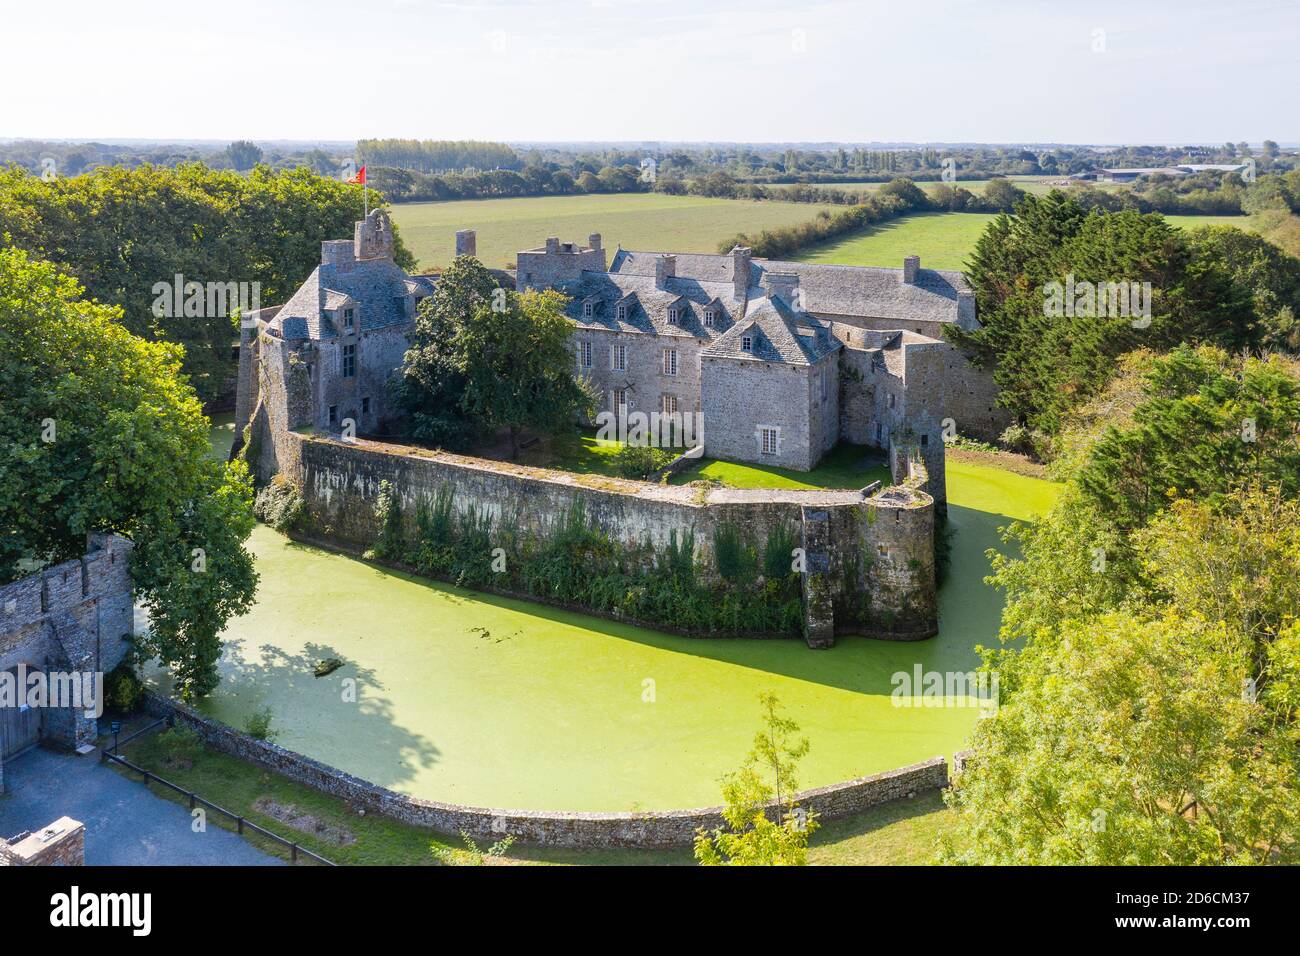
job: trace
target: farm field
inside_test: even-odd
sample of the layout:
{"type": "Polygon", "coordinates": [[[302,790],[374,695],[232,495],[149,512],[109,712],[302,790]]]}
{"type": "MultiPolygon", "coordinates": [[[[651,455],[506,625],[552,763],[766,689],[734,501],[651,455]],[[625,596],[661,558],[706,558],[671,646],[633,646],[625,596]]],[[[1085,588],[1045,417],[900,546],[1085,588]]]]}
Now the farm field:
{"type": "Polygon", "coordinates": [[[753,233],[769,228],[799,224],[812,218],[821,208],[838,208],[813,204],[760,202],[636,193],[632,194],[544,197],[401,204],[392,207],[392,216],[405,242],[425,270],[447,266],[453,257],[455,231],[468,228],[476,230],[478,259],[491,268],[514,267],[517,251],[542,245],[547,236],[584,242],[591,233],[601,233],[605,247],[660,251],[716,253],[719,244],[739,232],[753,233]]]}
{"type": "MultiPolygon", "coordinates": [[[[862,232],[813,247],[794,257],[798,261],[848,265],[882,266],[900,268],[905,255],[920,255],[923,268],[961,270],[987,224],[995,218],[994,214],[976,213],[919,213],[871,227],[862,232]]],[[[1247,229],[1247,218],[1239,216],[1167,216],[1169,223],[1184,228],[1211,225],[1231,225],[1247,229]]]]}

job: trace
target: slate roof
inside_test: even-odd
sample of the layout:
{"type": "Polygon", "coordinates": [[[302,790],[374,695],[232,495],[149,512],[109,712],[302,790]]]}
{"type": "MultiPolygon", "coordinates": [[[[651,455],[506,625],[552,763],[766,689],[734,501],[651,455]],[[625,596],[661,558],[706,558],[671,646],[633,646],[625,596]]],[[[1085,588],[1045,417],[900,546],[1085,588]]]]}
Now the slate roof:
{"type": "Polygon", "coordinates": [[[669,278],[662,289],[656,288],[653,275],[647,276],[591,272],[583,272],[581,280],[561,286],[561,291],[572,297],[565,314],[580,328],[599,329],[618,332],[692,337],[711,342],[732,327],[734,320],[742,311],[742,304],[733,299],[731,283],[703,282],[695,279],[669,278]],[[716,301],[721,305],[722,311],[712,328],[705,326],[703,316],[705,306],[716,301]],[[680,301],[686,307],[684,317],[675,325],[668,321],[668,307],[680,301]],[[625,321],[618,321],[615,305],[624,300],[631,306],[625,321]],[[595,314],[589,317],[583,315],[583,303],[588,300],[596,302],[595,314]]]}
{"type": "Polygon", "coordinates": [[[811,365],[844,346],[830,332],[829,324],[810,315],[792,310],[783,300],[764,297],[750,302],[750,307],[745,317],[701,352],[704,357],[756,360],[794,365],[811,365]],[[745,336],[752,337],[752,350],[747,352],[742,347],[745,336]]]}
{"type": "MultiPolygon", "coordinates": [[[[919,269],[915,284],[902,282],[902,269],[793,262],[755,258],[751,260],[749,288],[761,287],[765,271],[798,274],[805,308],[814,313],[894,319],[956,322],[958,316],[958,293],[970,288],[961,272],[946,270],[919,269]]],[[[694,278],[702,281],[731,283],[733,264],[731,255],[675,254],[677,278],[694,278]]],[[[620,250],[610,265],[611,272],[621,275],[654,275],[655,261],[661,254],[620,250]]]]}
{"type": "Polygon", "coordinates": [[[423,297],[432,293],[435,284],[430,277],[408,275],[388,259],[356,260],[349,269],[330,266],[316,268],[268,324],[268,329],[286,339],[328,339],[338,335],[338,329],[323,313],[324,309],[334,310],[355,302],[361,332],[409,323],[404,303],[409,296],[423,297]]]}

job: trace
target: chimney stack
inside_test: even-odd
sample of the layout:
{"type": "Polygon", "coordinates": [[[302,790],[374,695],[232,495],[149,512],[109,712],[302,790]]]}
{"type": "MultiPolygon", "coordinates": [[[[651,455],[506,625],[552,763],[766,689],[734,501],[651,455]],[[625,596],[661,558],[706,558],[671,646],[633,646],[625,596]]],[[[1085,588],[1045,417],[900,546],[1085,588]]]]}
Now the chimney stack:
{"type": "Polygon", "coordinates": [[[920,257],[915,255],[905,257],[903,265],[903,281],[908,284],[915,284],[917,280],[920,267],[920,257]]]}
{"type": "Polygon", "coordinates": [[[599,233],[589,235],[588,244],[592,250],[600,250],[602,239],[599,233]]]}
{"type": "Polygon", "coordinates": [[[783,273],[764,271],[763,275],[764,287],[769,298],[779,299],[792,308],[798,308],[797,298],[800,281],[798,273],[783,273]]]}
{"type": "Polygon", "coordinates": [[[751,248],[736,246],[731,250],[733,279],[733,293],[735,298],[744,299],[747,294],[750,278],[751,248]]]}
{"type": "Polygon", "coordinates": [[[558,254],[559,250],[559,241],[558,237],[548,237],[545,242],[545,250],[547,254],[558,254]]]}
{"type": "Polygon", "coordinates": [[[476,256],[476,231],[467,229],[457,231],[455,235],[455,256],[476,256]]]}
{"type": "Polygon", "coordinates": [[[656,288],[665,288],[667,279],[675,276],[675,270],[676,260],[674,255],[661,255],[656,260],[656,269],[655,282],[656,288]]]}
{"type": "Polygon", "coordinates": [[[353,240],[326,240],[321,243],[321,264],[347,269],[355,262],[355,245],[353,240]]]}

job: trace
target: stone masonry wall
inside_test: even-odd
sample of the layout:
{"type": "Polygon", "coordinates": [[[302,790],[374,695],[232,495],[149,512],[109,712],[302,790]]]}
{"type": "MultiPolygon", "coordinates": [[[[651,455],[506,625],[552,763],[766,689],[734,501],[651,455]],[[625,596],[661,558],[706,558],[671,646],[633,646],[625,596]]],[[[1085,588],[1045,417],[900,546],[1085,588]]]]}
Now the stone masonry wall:
{"type": "Polygon", "coordinates": [[[723,522],[739,526],[760,542],[779,527],[802,536],[805,508],[828,512],[832,531],[821,551],[826,564],[826,586],[837,610],[834,625],[836,633],[860,633],[887,639],[918,639],[937,632],[933,555],[933,500],[918,483],[892,488],[868,498],[859,491],[817,491],[734,489],[699,490],[686,486],[670,486],[538,469],[368,441],[344,442],[324,436],[291,434],[297,444],[306,514],[301,532],[307,537],[361,551],[374,545],[380,529],[375,509],[382,481],[388,481],[401,503],[405,521],[412,522],[420,501],[431,501],[445,487],[452,492],[454,508],[462,512],[470,506],[495,520],[514,515],[522,528],[544,536],[575,506],[581,506],[588,520],[616,540],[635,546],[647,542],[661,549],[693,532],[699,561],[710,567],[714,533],[723,522]]]}
{"type": "Polygon", "coordinates": [[[84,824],[65,816],[55,821],[38,832],[25,835],[12,841],[0,840],[0,866],[84,866],[85,831],[84,824]]]}
{"type": "MultiPolygon", "coordinates": [[[[195,730],[208,746],[281,774],[293,780],[348,802],[355,809],[379,813],[401,822],[452,834],[464,831],[476,840],[496,840],[510,834],[525,843],[572,848],[618,847],[672,848],[692,846],[696,830],[724,826],[720,807],[636,813],[533,811],[473,807],[430,801],[392,791],[276,745],[256,739],[205,717],[178,702],[147,692],[145,707],[155,717],[172,717],[195,730]]],[[[795,802],[826,820],[856,814],[883,802],[948,787],[948,766],[941,756],[913,765],[799,793],[795,802]]]]}

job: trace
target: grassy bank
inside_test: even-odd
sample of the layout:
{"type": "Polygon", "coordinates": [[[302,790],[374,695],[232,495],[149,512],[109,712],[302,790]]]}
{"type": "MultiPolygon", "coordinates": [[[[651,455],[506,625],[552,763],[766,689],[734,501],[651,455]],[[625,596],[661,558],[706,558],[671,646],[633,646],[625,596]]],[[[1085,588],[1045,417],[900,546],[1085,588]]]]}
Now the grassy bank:
{"type": "MultiPolygon", "coordinates": [[[[169,765],[157,734],[149,734],[123,747],[125,758],[341,865],[437,865],[436,849],[458,851],[455,856],[461,863],[470,860],[460,837],[408,825],[374,814],[360,815],[343,801],[236,758],[206,749],[189,766],[169,765]],[[310,821],[303,830],[282,823],[287,809],[300,821],[310,821]]],[[[938,837],[952,827],[952,816],[937,793],[927,793],[910,800],[893,801],[860,815],[826,823],[813,839],[810,862],[827,865],[910,865],[930,863],[938,837]]],[[[693,865],[691,850],[569,850],[516,844],[496,862],[509,865],[693,865]]],[[[288,851],[250,834],[249,840],[264,851],[288,859],[288,851]]],[[[186,799],[157,785],[150,787],[155,794],[182,804],[186,799]]],[[[208,824],[234,829],[220,814],[209,813],[208,824]]]]}

